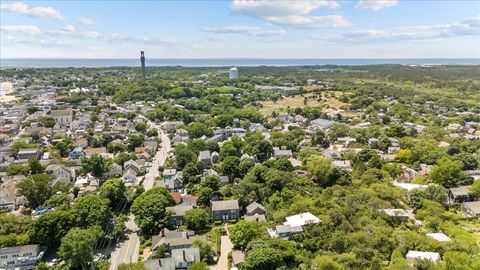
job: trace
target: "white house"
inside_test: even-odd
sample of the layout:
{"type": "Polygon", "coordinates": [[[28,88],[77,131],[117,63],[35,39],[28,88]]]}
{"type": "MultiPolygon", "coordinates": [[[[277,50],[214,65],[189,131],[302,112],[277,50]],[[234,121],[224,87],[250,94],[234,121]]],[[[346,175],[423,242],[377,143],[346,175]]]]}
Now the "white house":
{"type": "Polygon", "coordinates": [[[414,264],[416,261],[417,260],[426,260],[430,261],[434,263],[440,262],[441,260],[440,254],[435,252],[430,252],[414,251],[410,250],[406,255],[406,259],[410,264],[414,264]]]}
{"type": "Polygon", "coordinates": [[[74,175],[74,172],[72,176],[72,169],[64,166],[56,164],[53,164],[48,166],[44,171],[48,174],[54,175],[56,180],[55,179],[55,184],[58,183],[71,183],[74,175]]]}
{"type": "Polygon", "coordinates": [[[289,225],[293,227],[302,226],[306,224],[313,224],[320,223],[320,219],[311,213],[309,212],[305,212],[303,213],[287,217],[286,218],[286,222],[284,222],[284,225],[289,225]]]}

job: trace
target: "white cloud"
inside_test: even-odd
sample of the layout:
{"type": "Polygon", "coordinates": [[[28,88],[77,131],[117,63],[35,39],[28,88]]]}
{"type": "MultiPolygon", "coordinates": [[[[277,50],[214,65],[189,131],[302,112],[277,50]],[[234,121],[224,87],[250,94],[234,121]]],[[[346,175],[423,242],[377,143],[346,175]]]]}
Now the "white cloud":
{"type": "MultiPolygon", "coordinates": [[[[336,37],[325,39],[341,42],[347,41],[348,42],[371,42],[413,40],[426,40],[464,36],[476,36],[480,35],[480,16],[469,18],[461,22],[457,22],[449,24],[425,26],[427,25],[404,27],[398,27],[393,29],[385,30],[370,29],[352,32],[348,32],[336,37]]],[[[317,39],[322,39],[321,37],[317,37],[317,39]]]]}
{"type": "Polygon", "coordinates": [[[63,32],[71,34],[76,32],[76,30],[74,26],[72,25],[68,25],[62,28],[62,30],[63,32]]]}
{"type": "Polygon", "coordinates": [[[229,25],[231,26],[217,27],[203,27],[202,29],[206,32],[216,33],[233,34],[246,34],[250,36],[260,36],[264,37],[269,36],[276,36],[281,35],[286,33],[286,31],[281,29],[273,30],[263,30],[260,28],[255,26],[241,25],[229,25]]]}
{"type": "Polygon", "coordinates": [[[79,23],[83,25],[93,25],[95,22],[91,19],[86,17],[83,17],[79,18],[79,23]]]}
{"type": "Polygon", "coordinates": [[[219,35],[215,36],[211,36],[207,38],[210,42],[222,43],[227,41],[228,40],[224,37],[219,35]]]}
{"type": "Polygon", "coordinates": [[[339,7],[338,1],[328,0],[313,0],[291,1],[252,0],[234,0],[231,5],[232,12],[241,15],[266,21],[273,24],[303,28],[343,27],[351,26],[351,24],[347,19],[340,15],[314,16],[308,14],[320,8],[335,8],[339,7]]]}
{"type": "Polygon", "coordinates": [[[384,8],[396,6],[398,4],[398,0],[359,0],[358,5],[357,3],[356,8],[363,9],[367,9],[375,11],[377,11],[384,8]]]}
{"type": "Polygon", "coordinates": [[[88,38],[97,38],[101,36],[101,34],[95,31],[86,31],[88,32],[84,32],[80,34],[81,37],[88,38]]]}
{"type": "Polygon", "coordinates": [[[12,3],[6,3],[0,4],[0,10],[10,12],[19,15],[24,15],[32,17],[43,18],[47,18],[59,20],[65,20],[65,18],[61,15],[59,11],[55,10],[53,7],[49,6],[44,7],[40,6],[40,7],[29,8],[29,6],[21,2],[16,2],[12,3]]]}
{"type": "Polygon", "coordinates": [[[0,31],[15,33],[25,34],[31,36],[37,36],[41,34],[41,33],[40,29],[36,26],[32,25],[3,25],[5,26],[0,26],[0,31]]]}

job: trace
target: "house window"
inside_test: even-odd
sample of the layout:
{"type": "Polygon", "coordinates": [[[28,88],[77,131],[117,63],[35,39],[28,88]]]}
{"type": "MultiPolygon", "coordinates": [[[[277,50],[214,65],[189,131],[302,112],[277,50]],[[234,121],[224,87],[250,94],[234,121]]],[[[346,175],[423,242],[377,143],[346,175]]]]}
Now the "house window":
{"type": "Polygon", "coordinates": [[[34,255],[30,252],[28,253],[24,253],[23,256],[30,256],[34,255]]]}
{"type": "Polygon", "coordinates": [[[0,257],[1,259],[5,259],[8,258],[8,255],[1,255],[0,257]]]}
{"type": "Polygon", "coordinates": [[[7,265],[14,265],[15,263],[15,261],[9,261],[8,260],[7,265]]]}
{"type": "Polygon", "coordinates": [[[19,254],[12,254],[12,258],[20,257],[19,256],[19,254]]]}

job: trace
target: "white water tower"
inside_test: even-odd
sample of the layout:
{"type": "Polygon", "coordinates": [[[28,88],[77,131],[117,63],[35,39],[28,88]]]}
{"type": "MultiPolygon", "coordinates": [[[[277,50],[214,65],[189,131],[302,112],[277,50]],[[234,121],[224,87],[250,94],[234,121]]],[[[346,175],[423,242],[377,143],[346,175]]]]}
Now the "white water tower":
{"type": "Polygon", "coordinates": [[[234,67],[230,69],[229,73],[229,77],[231,80],[239,78],[238,77],[238,71],[237,67],[234,67]]]}

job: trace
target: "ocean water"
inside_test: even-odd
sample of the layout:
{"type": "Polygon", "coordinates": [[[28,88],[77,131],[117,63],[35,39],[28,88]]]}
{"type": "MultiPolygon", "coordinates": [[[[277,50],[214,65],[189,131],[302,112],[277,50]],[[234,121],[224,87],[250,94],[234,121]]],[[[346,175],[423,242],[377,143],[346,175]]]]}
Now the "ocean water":
{"type": "MultiPolygon", "coordinates": [[[[294,66],[329,65],[364,65],[387,64],[416,65],[480,65],[480,58],[460,58],[456,59],[452,58],[410,59],[381,59],[377,58],[373,59],[269,59],[247,58],[240,58],[194,59],[150,59],[146,58],[146,66],[174,66],[197,67],[218,67],[241,66],[294,66]]],[[[6,68],[33,67],[38,68],[93,67],[113,67],[120,66],[131,67],[140,66],[140,59],[74,59],[60,58],[56,59],[50,58],[0,58],[0,68],[6,68]]]]}

